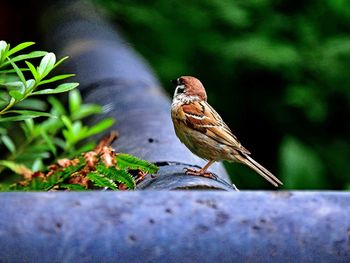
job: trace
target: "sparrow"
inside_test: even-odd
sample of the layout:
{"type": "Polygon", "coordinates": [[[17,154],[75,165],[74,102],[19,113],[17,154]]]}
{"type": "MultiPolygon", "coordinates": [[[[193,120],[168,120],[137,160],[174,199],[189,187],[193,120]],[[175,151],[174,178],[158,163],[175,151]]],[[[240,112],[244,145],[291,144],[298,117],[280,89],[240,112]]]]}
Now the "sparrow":
{"type": "Polygon", "coordinates": [[[213,174],[207,171],[210,165],[217,161],[225,160],[231,162],[236,162],[244,164],[254,170],[274,186],[282,185],[282,182],[269,171],[250,157],[250,151],[243,147],[236,137],[225,123],[220,116],[207,101],[207,95],[204,86],[197,78],[190,76],[183,76],[171,81],[176,88],[174,94],[171,109],[171,116],[176,134],[180,141],[193,153],[199,157],[209,161],[204,167],[198,170],[185,168],[187,174],[209,177],[213,178],[213,174]]]}

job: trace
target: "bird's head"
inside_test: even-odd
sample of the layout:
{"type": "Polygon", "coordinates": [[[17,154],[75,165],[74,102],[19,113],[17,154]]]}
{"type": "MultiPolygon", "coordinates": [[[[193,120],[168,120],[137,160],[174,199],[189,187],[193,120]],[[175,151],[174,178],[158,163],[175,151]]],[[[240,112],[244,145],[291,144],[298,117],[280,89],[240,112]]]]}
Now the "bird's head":
{"type": "Polygon", "coordinates": [[[174,98],[178,98],[183,97],[187,99],[196,100],[207,100],[207,97],[206,92],[203,85],[197,78],[190,76],[182,76],[172,81],[171,81],[176,88],[174,94],[174,98]]]}

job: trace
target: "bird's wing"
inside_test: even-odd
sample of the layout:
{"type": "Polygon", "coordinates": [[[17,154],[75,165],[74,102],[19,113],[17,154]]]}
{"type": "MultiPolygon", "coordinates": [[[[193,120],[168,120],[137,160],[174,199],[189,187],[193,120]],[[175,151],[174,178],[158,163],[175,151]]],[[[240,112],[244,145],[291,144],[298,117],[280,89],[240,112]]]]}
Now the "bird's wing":
{"type": "Polygon", "coordinates": [[[182,105],[182,109],[184,113],[184,120],[187,126],[195,130],[197,130],[205,134],[212,139],[218,142],[232,147],[246,154],[251,154],[248,150],[243,147],[236,137],[229,128],[224,122],[218,113],[205,101],[196,101],[189,104],[182,105]]]}

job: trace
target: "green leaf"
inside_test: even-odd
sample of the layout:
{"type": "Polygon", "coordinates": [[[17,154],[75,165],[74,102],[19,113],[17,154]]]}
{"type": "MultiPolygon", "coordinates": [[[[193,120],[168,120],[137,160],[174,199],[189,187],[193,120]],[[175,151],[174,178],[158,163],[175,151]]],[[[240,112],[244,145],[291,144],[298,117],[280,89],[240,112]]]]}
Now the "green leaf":
{"type": "MultiPolygon", "coordinates": [[[[54,137],[52,139],[55,145],[56,145],[62,149],[64,149],[66,146],[66,144],[64,140],[60,138],[54,137]]],[[[76,154],[72,156],[67,156],[67,158],[76,156],[79,154],[76,154]]],[[[82,153],[81,151],[80,153],[82,153]]]]}
{"type": "Polygon", "coordinates": [[[102,112],[102,108],[100,105],[94,104],[82,104],[79,109],[79,111],[75,111],[74,113],[71,113],[71,117],[73,120],[77,120],[82,119],[86,117],[91,115],[100,113],[102,112]]]}
{"type": "Polygon", "coordinates": [[[40,77],[40,79],[44,78],[54,67],[56,61],[56,57],[54,53],[50,52],[51,53],[46,54],[42,59],[39,66],[37,71],[40,77]]]}
{"type": "Polygon", "coordinates": [[[83,186],[79,184],[60,184],[60,188],[66,189],[70,191],[82,191],[87,189],[83,186]]]}
{"type": "Polygon", "coordinates": [[[2,127],[0,127],[0,134],[7,134],[7,129],[2,127]]]}
{"type": "Polygon", "coordinates": [[[66,56],[62,58],[54,65],[54,69],[55,68],[59,65],[64,61],[70,57],[68,56],[66,56]]]}
{"type": "MultiPolygon", "coordinates": [[[[45,152],[47,149],[48,151],[48,146],[46,144],[42,143],[38,144],[34,144],[29,147],[28,147],[24,149],[24,153],[28,153],[28,155],[36,155],[34,154],[45,152]]],[[[41,155],[41,156],[45,156],[48,154],[43,154],[45,155],[41,155]]]]}
{"type": "Polygon", "coordinates": [[[111,168],[108,170],[115,171],[109,175],[111,179],[112,179],[121,183],[123,183],[130,189],[135,189],[136,185],[136,183],[132,175],[127,172],[124,170],[119,170],[113,167],[109,167],[111,168]]]}
{"type": "Polygon", "coordinates": [[[31,132],[32,131],[34,130],[34,121],[31,119],[27,119],[29,120],[24,121],[25,124],[31,132]]]}
{"type": "Polygon", "coordinates": [[[117,153],[116,156],[117,166],[121,169],[138,169],[144,172],[152,174],[156,173],[159,169],[157,166],[147,161],[138,158],[129,154],[117,153]]]}
{"type": "MultiPolygon", "coordinates": [[[[35,51],[28,54],[20,55],[19,55],[15,57],[11,58],[12,62],[17,62],[19,61],[26,60],[39,57],[45,56],[48,53],[44,51],[35,51]]],[[[10,64],[10,63],[8,60],[1,65],[1,67],[4,67],[10,64]]]]}
{"type": "Polygon", "coordinates": [[[88,173],[87,176],[93,183],[96,186],[101,187],[105,187],[109,188],[113,190],[117,190],[118,188],[116,184],[111,179],[107,178],[100,174],[96,172],[90,172],[92,173],[88,173]]]}
{"type": "Polygon", "coordinates": [[[65,176],[67,179],[67,176],[64,171],[57,171],[55,172],[46,178],[47,184],[46,188],[42,190],[48,191],[49,190],[56,185],[60,184],[61,183],[65,180],[65,176]]]}
{"type": "MultiPolygon", "coordinates": [[[[3,106],[7,105],[6,108],[8,109],[12,107],[15,103],[15,99],[9,96],[9,97],[7,100],[6,98],[8,94],[8,93],[5,95],[6,96],[4,99],[3,101],[3,98],[0,98],[0,104],[5,105],[3,106]]],[[[1,110],[3,111],[2,114],[8,113],[7,112],[7,110],[3,109],[1,110]]]]}
{"type": "MultiPolygon", "coordinates": [[[[12,92],[14,98],[18,96],[20,101],[25,95],[25,87],[22,82],[18,81],[13,81],[15,82],[7,82],[5,85],[9,92],[13,91],[15,92],[12,92]],[[17,93],[18,92],[20,93],[17,93]]],[[[15,101],[17,101],[16,99],[15,101]]],[[[10,96],[10,93],[9,94],[10,96]]]]}
{"type": "Polygon", "coordinates": [[[18,116],[4,117],[0,116],[0,122],[11,121],[20,121],[33,118],[40,117],[56,117],[53,115],[48,113],[36,111],[24,110],[12,110],[7,112],[8,113],[12,113],[21,114],[18,116]]]}
{"type": "Polygon", "coordinates": [[[26,99],[21,101],[15,105],[16,108],[23,109],[31,110],[44,111],[47,109],[47,105],[45,101],[43,100],[36,99],[32,98],[26,98],[26,99]]]}
{"type": "Polygon", "coordinates": [[[0,43],[0,54],[3,54],[5,51],[8,45],[6,41],[1,40],[0,43]]]}
{"type": "Polygon", "coordinates": [[[78,83],[65,83],[58,86],[54,89],[46,89],[38,91],[33,92],[31,95],[36,95],[49,94],[53,94],[65,92],[71,90],[75,88],[80,84],[78,83]]]}
{"type": "Polygon", "coordinates": [[[9,151],[13,154],[16,152],[16,148],[15,145],[12,140],[8,135],[3,135],[0,137],[2,141],[9,151]]]}
{"type": "Polygon", "coordinates": [[[65,140],[65,145],[64,149],[66,150],[70,149],[72,145],[76,138],[75,138],[74,133],[72,137],[72,133],[69,130],[65,129],[61,131],[63,132],[62,133],[65,140]]]}
{"type": "Polygon", "coordinates": [[[111,118],[107,118],[99,122],[93,126],[88,129],[85,135],[85,137],[88,137],[99,133],[107,129],[113,125],[114,124],[114,120],[111,118]]]}
{"type": "Polygon", "coordinates": [[[23,74],[19,68],[17,66],[11,59],[7,58],[7,59],[11,64],[15,70],[16,72],[16,73],[22,82],[25,87],[26,87],[26,82],[25,78],[23,74]]]}
{"type": "Polygon", "coordinates": [[[114,167],[107,167],[103,164],[98,164],[96,167],[96,169],[99,173],[112,180],[120,183],[124,183],[129,189],[134,189],[136,185],[135,181],[132,175],[125,171],[126,170],[121,170],[117,169],[114,167]]]}
{"type": "Polygon", "coordinates": [[[26,95],[31,93],[35,87],[36,82],[35,81],[34,79],[30,79],[26,81],[26,88],[25,93],[26,95]]]}
{"type": "Polygon", "coordinates": [[[42,180],[42,178],[38,177],[36,177],[29,181],[29,185],[23,190],[36,191],[45,191],[49,190],[50,184],[49,186],[48,182],[42,180]]]}
{"type": "Polygon", "coordinates": [[[4,85],[7,89],[11,90],[16,89],[16,90],[21,89],[24,87],[22,82],[20,81],[10,81],[12,82],[7,82],[1,85],[4,85]]]}
{"type": "Polygon", "coordinates": [[[24,115],[30,115],[36,117],[51,117],[55,118],[57,117],[49,113],[37,111],[27,110],[10,110],[6,112],[8,113],[12,113],[24,115]]]}
{"type": "MultiPolygon", "coordinates": [[[[13,69],[9,69],[7,70],[0,70],[0,73],[5,73],[3,74],[8,73],[15,73],[17,72],[13,69]]],[[[31,71],[27,68],[19,68],[22,72],[27,71],[31,71]]]]}
{"type": "Polygon", "coordinates": [[[57,155],[57,151],[55,146],[51,138],[51,136],[50,138],[44,130],[43,131],[42,129],[41,134],[43,138],[47,144],[50,150],[54,155],[55,156],[57,155]]]}
{"type": "Polygon", "coordinates": [[[73,122],[72,129],[70,132],[71,132],[75,135],[77,136],[75,137],[82,137],[82,134],[84,134],[86,129],[87,128],[83,127],[82,122],[78,121],[74,121],[76,122],[73,122]]]}
{"type": "Polygon", "coordinates": [[[20,124],[22,129],[24,132],[25,137],[27,137],[27,138],[31,136],[32,136],[34,128],[34,123],[33,119],[28,119],[24,120],[24,122],[20,124]]]}
{"type": "Polygon", "coordinates": [[[46,151],[38,152],[40,151],[31,151],[27,150],[25,153],[21,153],[16,159],[16,161],[30,165],[37,159],[47,159],[51,157],[51,156],[50,152],[46,151]]]}
{"type": "Polygon", "coordinates": [[[1,97],[3,94],[4,93],[0,92],[0,111],[1,109],[4,110],[3,108],[4,108],[8,105],[10,104],[10,100],[14,100],[13,101],[15,100],[9,96],[7,92],[4,96],[5,97],[1,97]]]}
{"type": "Polygon", "coordinates": [[[5,65],[3,63],[7,56],[8,51],[10,47],[11,46],[4,41],[0,41],[0,66],[1,66],[5,65]]]}
{"type": "Polygon", "coordinates": [[[31,169],[34,172],[40,171],[44,169],[45,166],[44,165],[42,158],[36,158],[33,163],[31,169]]]}
{"type": "Polygon", "coordinates": [[[16,100],[14,101],[20,101],[24,96],[20,91],[16,90],[11,90],[9,93],[10,96],[16,100]]]}
{"type": "Polygon", "coordinates": [[[19,121],[23,121],[24,120],[38,117],[39,116],[23,115],[18,115],[20,116],[5,117],[1,117],[0,115],[0,122],[19,121]]]}
{"type": "Polygon", "coordinates": [[[40,81],[38,85],[41,85],[53,82],[60,80],[62,80],[76,75],[74,74],[61,74],[63,75],[58,75],[46,80],[40,81]]]}
{"type": "Polygon", "coordinates": [[[16,46],[8,51],[7,56],[11,56],[13,54],[30,46],[36,43],[32,42],[24,42],[16,46]]]}
{"type": "Polygon", "coordinates": [[[59,115],[65,115],[66,113],[65,107],[63,105],[59,100],[52,96],[48,97],[48,102],[52,105],[54,112],[58,113],[56,114],[59,115]]]}
{"type": "Polygon", "coordinates": [[[5,183],[0,184],[0,192],[7,192],[11,190],[10,188],[10,184],[9,184],[5,182],[5,183]]]}
{"type": "Polygon", "coordinates": [[[73,125],[70,119],[66,116],[61,116],[61,119],[64,124],[68,129],[69,130],[73,130],[73,125]]]}
{"type": "Polygon", "coordinates": [[[39,75],[36,69],[33,64],[28,61],[25,61],[25,62],[27,65],[33,76],[35,80],[38,80],[40,76],[39,75]]]}
{"type": "Polygon", "coordinates": [[[25,166],[21,164],[16,163],[16,162],[4,160],[0,160],[0,166],[6,167],[7,168],[11,170],[15,173],[18,174],[22,174],[24,170],[25,171],[29,171],[29,169],[25,166]]]}
{"type": "Polygon", "coordinates": [[[0,52],[3,52],[5,49],[7,45],[7,42],[2,40],[0,42],[0,52]]]}
{"type": "Polygon", "coordinates": [[[81,100],[80,92],[76,89],[69,92],[69,109],[71,114],[75,114],[74,113],[79,111],[81,103],[82,103],[82,98],[81,100]]]}

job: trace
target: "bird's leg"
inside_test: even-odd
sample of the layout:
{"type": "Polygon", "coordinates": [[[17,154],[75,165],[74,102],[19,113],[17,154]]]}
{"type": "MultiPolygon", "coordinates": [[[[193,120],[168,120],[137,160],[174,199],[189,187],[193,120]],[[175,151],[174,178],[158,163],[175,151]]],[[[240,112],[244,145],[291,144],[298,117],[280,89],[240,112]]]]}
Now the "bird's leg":
{"type": "Polygon", "coordinates": [[[208,166],[210,166],[216,161],[212,160],[208,160],[210,161],[201,169],[200,170],[201,175],[202,173],[205,174],[207,169],[210,167],[208,166]]]}
{"type": "Polygon", "coordinates": [[[208,177],[213,179],[217,179],[216,178],[211,172],[206,172],[206,171],[209,167],[211,165],[216,161],[213,160],[209,160],[209,161],[204,167],[199,170],[197,170],[189,168],[185,168],[185,173],[188,175],[201,176],[208,177]]]}

